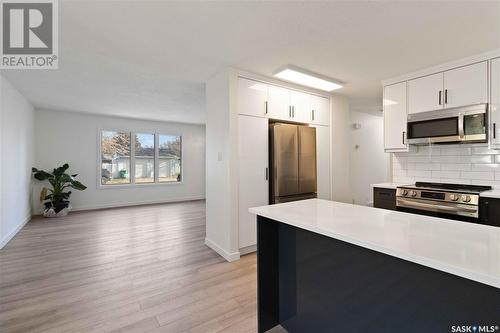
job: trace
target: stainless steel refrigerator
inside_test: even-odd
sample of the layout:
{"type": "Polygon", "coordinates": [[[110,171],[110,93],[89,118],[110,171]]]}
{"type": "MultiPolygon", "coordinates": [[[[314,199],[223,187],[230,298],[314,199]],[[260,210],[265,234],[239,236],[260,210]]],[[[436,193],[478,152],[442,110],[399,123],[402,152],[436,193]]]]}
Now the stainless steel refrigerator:
{"type": "Polygon", "coordinates": [[[313,198],[317,197],[316,145],[316,128],[303,125],[297,125],[282,123],[272,123],[269,125],[270,165],[271,174],[270,181],[270,203],[272,204],[313,198]]]}

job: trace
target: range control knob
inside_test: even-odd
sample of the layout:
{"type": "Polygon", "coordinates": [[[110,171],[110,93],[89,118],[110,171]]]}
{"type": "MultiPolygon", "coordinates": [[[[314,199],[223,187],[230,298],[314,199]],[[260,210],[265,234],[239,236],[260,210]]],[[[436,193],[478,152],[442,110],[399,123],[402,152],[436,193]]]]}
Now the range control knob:
{"type": "Polygon", "coordinates": [[[469,202],[471,201],[471,197],[468,195],[463,195],[461,199],[463,202],[469,202]]]}
{"type": "Polygon", "coordinates": [[[401,193],[403,196],[407,196],[408,194],[408,190],[404,189],[401,191],[401,193]]]}
{"type": "Polygon", "coordinates": [[[413,197],[416,197],[417,195],[417,191],[413,190],[411,193],[412,198],[413,197]]]}
{"type": "Polygon", "coordinates": [[[459,195],[453,194],[452,195],[451,193],[450,198],[452,201],[457,201],[459,199],[459,195]]]}

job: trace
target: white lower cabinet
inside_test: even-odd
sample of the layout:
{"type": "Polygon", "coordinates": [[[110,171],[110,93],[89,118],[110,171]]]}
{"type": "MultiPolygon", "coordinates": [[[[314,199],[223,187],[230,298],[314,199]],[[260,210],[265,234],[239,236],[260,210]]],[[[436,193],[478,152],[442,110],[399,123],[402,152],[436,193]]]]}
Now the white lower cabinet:
{"type": "Polygon", "coordinates": [[[491,71],[490,75],[491,79],[491,99],[489,107],[490,107],[490,146],[493,148],[500,148],[500,58],[496,58],[491,60],[491,71]]]}
{"type": "Polygon", "coordinates": [[[256,245],[256,219],[255,215],[248,212],[249,208],[268,204],[269,187],[268,182],[268,120],[265,118],[252,117],[252,116],[239,115],[239,141],[239,194],[238,199],[239,203],[239,249],[251,246],[256,245]]]}
{"type": "Polygon", "coordinates": [[[316,138],[317,168],[317,197],[320,199],[330,200],[331,197],[330,188],[330,129],[328,126],[314,126],[316,129],[316,138]]]}

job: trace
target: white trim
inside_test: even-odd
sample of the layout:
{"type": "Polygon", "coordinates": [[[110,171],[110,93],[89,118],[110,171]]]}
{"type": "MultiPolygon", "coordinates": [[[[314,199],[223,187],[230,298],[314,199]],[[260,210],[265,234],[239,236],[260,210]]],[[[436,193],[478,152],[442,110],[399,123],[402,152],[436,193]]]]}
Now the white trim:
{"type": "Polygon", "coordinates": [[[17,226],[14,230],[0,241],[0,250],[20,231],[31,219],[32,218],[30,214],[29,216],[25,217],[25,218],[21,224],[17,226]]]}
{"type": "Polygon", "coordinates": [[[236,252],[230,253],[226,251],[221,247],[214,242],[210,240],[207,238],[205,238],[205,245],[207,246],[225,259],[226,261],[231,262],[235,261],[240,259],[240,252],[236,252]]]}
{"type": "Polygon", "coordinates": [[[434,66],[402,75],[400,76],[382,80],[382,85],[386,86],[420,77],[426,76],[437,73],[447,71],[452,69],[469,65],[480,62],[487,61],[500,56],[500,48],[495,50],[491,51],[477,55],[456,60],[434,66]]]}
{"type": "Polygon", "coordinates": [[[179,198],[163,200],[156,200],[142,201],[132,202],[118,203],[114,203],[99,205],[77,206],[72,206],[72,211],[78,211],[95,210],[113,208],[129,207],[145,205],[161,204],[181,202],[194,201],[201,200],[205,200],[205,195],[199,195],[201,196],[196,196],[179,198]]]}
{"type": "Polygon", "coordinates": [[[257,250],[257,245],[255,244],[256,245],[252,245],[242,248],[240,248],[239,252],[241,257],[242,256],[251,253],[258,251],[257,250]]]}

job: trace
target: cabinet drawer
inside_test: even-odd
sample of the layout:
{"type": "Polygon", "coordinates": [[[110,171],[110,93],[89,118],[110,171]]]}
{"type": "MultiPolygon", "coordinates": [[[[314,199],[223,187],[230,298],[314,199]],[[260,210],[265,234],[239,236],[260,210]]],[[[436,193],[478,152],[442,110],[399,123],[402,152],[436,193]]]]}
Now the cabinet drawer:
{"type": "Polygon", "coordinates": [[[374,188],[374,207],[376,208],[380,208],[392,210],[396,210],[396,190],[394,189],[378,188],[374,188]]]}

